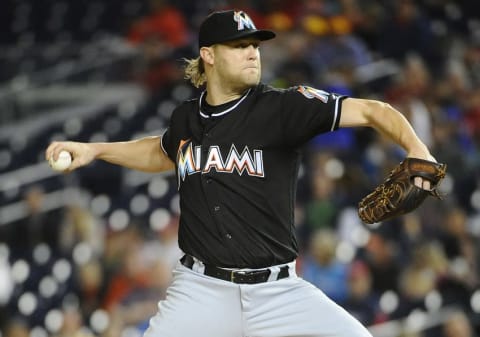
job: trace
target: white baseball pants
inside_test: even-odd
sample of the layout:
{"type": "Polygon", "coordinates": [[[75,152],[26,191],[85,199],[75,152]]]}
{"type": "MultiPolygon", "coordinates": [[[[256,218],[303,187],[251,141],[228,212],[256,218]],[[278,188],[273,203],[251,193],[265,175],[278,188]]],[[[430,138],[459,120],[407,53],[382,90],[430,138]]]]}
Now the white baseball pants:
{"type": "Polygon", "coordinates": [[[189,269],[178,263],[174,271],[173,281],[167,292],[165,300],[159,302],[159,311],[151,320],[144,337],[372,337],[370,333],[352,316],[331,300],[320,290],[296,275],[294,271],[294,263],[291,263],[290,276],[283,279],[255,284],[237,284],[217,279],[189,269]]]}

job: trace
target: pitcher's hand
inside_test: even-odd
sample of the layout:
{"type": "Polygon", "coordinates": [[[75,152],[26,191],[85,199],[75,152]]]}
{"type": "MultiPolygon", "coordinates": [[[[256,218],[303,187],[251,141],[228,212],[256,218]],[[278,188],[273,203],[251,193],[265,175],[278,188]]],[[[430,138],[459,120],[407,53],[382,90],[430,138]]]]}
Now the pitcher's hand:
{"type": "Polygon", "coordinates": [[[96,153],[94,148],[91,144],[87,143],[76,142],[68,141],[53,141],[48,147],[45,152],[45,157],[48,162],[52,156],[55,161],[58,157],[58,154],[63,150],[69,152],[72,156],[72,162],[66,172],[70,172],[80,167],[85,166],[91,163],[96,157],[96,153]]]}

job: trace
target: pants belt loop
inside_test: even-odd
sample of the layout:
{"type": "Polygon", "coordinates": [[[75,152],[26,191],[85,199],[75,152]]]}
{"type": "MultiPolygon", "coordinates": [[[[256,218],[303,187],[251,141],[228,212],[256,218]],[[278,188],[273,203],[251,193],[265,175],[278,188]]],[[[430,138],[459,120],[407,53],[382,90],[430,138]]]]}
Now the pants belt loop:
{"type": "Polygon", "coordinates": [[[274,281],[278,279],[278,276],[280,271],[280,267],[276,266],[273,266],[268,268],[272,271],[271,272],[268,278],[267,282],[274,281]]]}
{"type": "Polygon", "coordinates": [[[205,274],[205,266],[203,262],[194,257],[191,257],[194,259],[194,263],[191,269],[196,272],[197,272],[201,274],[205,274]]]}

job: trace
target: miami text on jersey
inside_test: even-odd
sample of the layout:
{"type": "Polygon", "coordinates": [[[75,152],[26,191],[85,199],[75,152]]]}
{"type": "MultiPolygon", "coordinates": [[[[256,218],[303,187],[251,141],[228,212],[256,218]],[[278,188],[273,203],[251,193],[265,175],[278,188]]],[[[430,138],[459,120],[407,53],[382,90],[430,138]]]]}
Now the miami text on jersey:
{"type": "Polygon", "coordinates": [[[225,173],[235,173],[242,175],[245,171],[249,176],[264,177],[263,153],[262,150],[256,150],[250,151],[246,145],[240,153],[234,144],[232,144],[226,157],[223,157],[218,146],[210,146],[206,152],[206,160],[202,161],[202,146],[193,146],[190,141],[182,141],[178,150],[177,159],[178,187],[182,181],[184,181],[187,175],[198,173],[209,173],[213,168],[216,172],[225,173]]]}

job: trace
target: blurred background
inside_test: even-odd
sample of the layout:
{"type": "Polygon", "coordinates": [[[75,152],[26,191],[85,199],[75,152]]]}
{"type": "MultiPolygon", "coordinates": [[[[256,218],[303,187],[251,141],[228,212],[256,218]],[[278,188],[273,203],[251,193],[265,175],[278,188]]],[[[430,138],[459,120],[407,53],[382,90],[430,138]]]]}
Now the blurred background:
{"type": "Polygon", "coordinates": [[[183,57],[197,57],[197,33],[200,21],[213,9],[242,8],[255,20],[257,27],[275,29],[278,38],[261,45],[265,81],[278,87],[305,84],[341,94],[387,101],[404,113],[438,161],[448,163],[448,174],[441,187],[445,201],[428,200],[415,212],[375,226],[363,227],[356,214],[356,203],[377,185],[405,155],[399,148],[369,129],[347,129],[314,138],[306,147],[299,178],[296,222],[301,252],[297,271],[369,327],[375,337],[472,337],[480,335],[479,247],[480,225],[480,2],[476,0],[272,0],[256,1],[120,0],[2,0],[0,7],[0,337],[93,336],[140,337],[170,281],[170,271],[181,253],[176,245],[179,207],[173,174],[145,174],[98,162],[68,175],[53,173],[44,159],[44,150],[52,140],[117,141],[162,133],[176,104],[199,93],[182,78],[183,57]]]}

